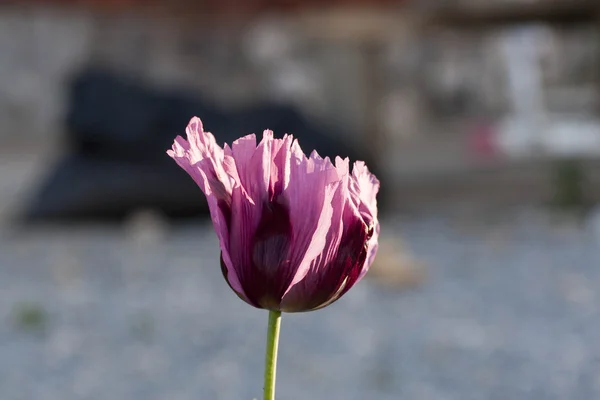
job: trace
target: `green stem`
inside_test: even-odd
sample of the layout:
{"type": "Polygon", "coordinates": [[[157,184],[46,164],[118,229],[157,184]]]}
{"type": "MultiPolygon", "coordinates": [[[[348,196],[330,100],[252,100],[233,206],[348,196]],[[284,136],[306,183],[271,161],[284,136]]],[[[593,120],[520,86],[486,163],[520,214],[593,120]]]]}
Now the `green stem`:
{"type": "Polygon", "coordinates": [[[281,318],[281,311],[269,311],[268,329],[267,336],[265,367],[264,378],[264,400],[275,400],[276,369],[281,318]]]}

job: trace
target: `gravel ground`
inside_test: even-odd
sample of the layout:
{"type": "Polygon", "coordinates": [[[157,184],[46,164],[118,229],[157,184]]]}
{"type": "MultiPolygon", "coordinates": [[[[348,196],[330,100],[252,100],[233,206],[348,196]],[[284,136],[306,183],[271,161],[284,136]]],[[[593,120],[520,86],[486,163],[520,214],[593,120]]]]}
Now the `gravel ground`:
{"type": "MultiPolygon", "coordinates": [[[[421,287],[410,291],[385,290],[372,280],[364,280],[332,307],[313,313],[283,316],[278,383],[278,399],[356,399],[465,400],[552,399],[587,400],[600,398],[600,297],[600,238],[592,220],[579,225],[570,220],[554,221],[546,214],[532,210],[520,210],[476,222],[441,216],[401,218],[386,222],[386,232],[401,233],[412,253],[427,265],[427,279],[421,287]]],[[[209,226],[194,226],[171,229],[150,229],[143,223],[132,223],[125,229],[94,227],[17,233],[5,229],[0,235],[0,391],[2,400],[74,400],[78,399],[145,400],[251,399],[261,397],[263,357],[267,313],[243,304],[226,286],[218,265],[217,242],[209,226]]]]}

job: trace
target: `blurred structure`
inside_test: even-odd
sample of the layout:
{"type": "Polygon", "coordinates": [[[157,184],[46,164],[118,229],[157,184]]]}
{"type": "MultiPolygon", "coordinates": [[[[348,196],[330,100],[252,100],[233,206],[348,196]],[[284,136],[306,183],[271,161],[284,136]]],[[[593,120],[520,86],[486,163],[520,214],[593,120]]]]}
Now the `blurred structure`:
{"type": "MultiPolygon", "coordinates": [[[[454,83],[473,94],[473,101],[463,109],[463,116],[483,117],[487,122],[472,131],[471,150],[487,159],[495,159],[496,171],[505,171],[508,166],[532,175],[522,180],[517,176],[507,177],[510,183],[522,182],[512,192],[526,193],[537,201],[548,200],[564,203],[560,198],[563,191],[561,173],[563,160],[567,160],[584,174],[593,178],[587,183],[582,201],[589,202],[597,200],[597,161],[600,154],[600,121],[598,117],[600,86],[600,3],[582,0],[572,1],[491,2],[486,7],[472,0],[457,8],[450,6],[440,9],[433,19],[438,34],[451,32],[456,38],[473,37],[480,42],[473,46],[485,48],[485,52],[472,57],[480,57],[478,62],[471,58],[474,67],[469,73],[465,65],[465,59],[461,59],[454,75],[454,83]],[[480,84],[476,85],[473,79],[479,80],[480,84]]],[[[513,200],[524,201],[522,194],[513,200]]],[[[498,199],[506,199],[499,190],[498,199]]],[[[500,189],[508,195],[505,185],[500,189]]],[[[493,178],[498,177],[496,173],[487,176],[493,178]]]]}
{"type": "MultiPolygon", "coordinates": [[[[0,141],[8,144],[60,149],[64,142],[65,118],[69,111],[69,81],[85,67],[102,67],[145,83],[149,89],[202,94],[206,100],[223,109],[237,110],[266,102],[293,105],[310,123],[337,134],[349,147],[362,149],[361,157],[377,160],[392,204],[405,208],[451,204],[469,199],[500,204],[550,200],[553,195],[554,158],[574,158],[595,182],[600,144],[597,116],[600,90],[600,13],[594,0],[398,1],[191,1],[80,0],[42,1],[3,2],[0,11],[0,49],[4,55],[0,68],[0,117],[3,122],[0,141]]],[[[585,196],[593,201],[600,194],[587,190],[585,196]]]]}

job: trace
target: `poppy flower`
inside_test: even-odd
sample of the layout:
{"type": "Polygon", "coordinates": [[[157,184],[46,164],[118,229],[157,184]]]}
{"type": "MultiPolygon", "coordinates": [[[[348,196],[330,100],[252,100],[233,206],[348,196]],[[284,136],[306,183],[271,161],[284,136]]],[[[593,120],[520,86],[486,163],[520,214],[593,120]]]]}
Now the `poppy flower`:
{"type": "Polygon", "coordinates": [[[379,230],[376,195],[379,189],[379,182],[362,161],[356,161],[350,171],[350,160],[337,157],[333,162],[328,158],[321,158],[314,150],[308,158],[292,135],[286,135],[281,139],[274,138],[271,131],[265,129],[262,139],[258,145],[254,134],[241,137],[228,146],[220,147],[211,133],[204,131],[200,118],[192,118],[186,130],[187,140],[178,136],[168,153],[194,180],[206,196],[212,221],[220,243],[222,272],[231,289],[243,300],[254,307],[280,312],[301,312],[314,310],[327,306],[340,298],[367,273],[377,251],[379,230]]]}

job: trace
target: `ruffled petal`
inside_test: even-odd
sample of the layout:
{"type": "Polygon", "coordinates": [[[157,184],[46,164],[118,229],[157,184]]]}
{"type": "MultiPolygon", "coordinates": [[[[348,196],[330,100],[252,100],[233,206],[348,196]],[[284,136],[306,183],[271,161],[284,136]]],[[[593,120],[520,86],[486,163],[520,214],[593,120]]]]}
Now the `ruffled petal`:
{"type": "Polygon", "coordinates": [[[369,232],[354,206],[347,200],[342,212],[333,216],[339,220],[335,225],[339,229],[331,229],[328,233],[328,242],[327,250],[311,264],[309,271],[303,279],[293,286],[283,300],[281,309],[287,312],[298,312],[309,311],[324,307],[337,300],[359,280],[368,254],[367,243],[369,239],[369,232]]]}
{"type": "Polygon", "coordinates": [[[290,181],[291,149],[293,138],[291,135],[284,135],[283,140],[276,139],[272,141],[272,148],[271,152],[272,156],[271,175],[269,189],[269,198],[272,200],[278,198],[288,186],[290,181]]]}
{"type": "Polygon", "coordinates": [[[350,191],[361,216],[367,225],[371,233],[370,238],[367,244],[367,257],[360,273],[359,280],[366,275],[375,258],[378,248],[378,239],[380,231],[380,225],[378,220],[377,205],[376,197],[379,190],[380,184],[379,180],[370,172],[364,162],[358,161],[353,165],[352,178],[350,181],[350,191]]]}
{"type": "Polygon", "coordinates": [[[361,272],[359,278],[359,280],[365,276],[373,262],[376,256],[378,249],[378,239],[380,232],[380,224],[377,222],[374,227],[372,235],[370,239],[367,244],[367,256],[361,272]]]}
{"type": "Polygon", "coordinates": [[[364,162],[358,161],[354,163],[352,171],[352,176],[349,182],[350,188],[350,193],[354,203],[367,224],[369,225],[371,221],[377,221],[377,203],[376,196],[379,190],[380,183],[376,177],[368,169],[364,162]]]}
{"type": "Polygon", "coordinates": [[[273,133],[267,130],[263,134],[263,138],[257,147],[255,134],[249,135],[234,141],[231,147],[231,154],[235,162],[239,177],[239,182],[256,205],[268,200],[268,190],[271,177],[273,138],[273,133]]]}
{"type": "Polygon", "coordinates": [[[308,268],[301,269],[322,252],[331,222],[333,196],[339,184],[337,172],[329,160],[320,158],[316,153],[307,158],[292,137],[287,135],[282,139],[272,139],[271,131],[266,131],[263,141],[251,155],[249,145],[242,151],[239,143],[233,146],[231,152],[236,162],[237,170],[242,171],[244,165],[252,165],[256,170],[255,177],[240,172],[241,189],[239,194],[234,188],[233,197],[231,235],[231,252],[233,265],[237,268],[242,286],[251,304],[261,308],[278,309],[284,295],[288,289],[305,275],[308,268]],[[256,162],[257,158],[261,160],[260,168],[256,162]]]}
{"type": "Polygon", "coordinates": [[[241,186],[233,190],[230,248],[231,261],[235,267],[248,302],[256,307],[263,308],[277,308],[283,292],[287,289],[285,276],[288,271],[285,258],[291,245],[291,231],[288,212],[282,205],[264,202],[256,205],[241,186]]]}
{"type": "Polygon", "coordinates": [[[237,172],[231,162],[230,157],[225,156],[222,148],[218,146],[213,135],[203,130],[202,122],[197,118],[193,118],[186,129],[187,141],[181,137],[177,137],[171,150],[167,152],[194,180],[206,196],[212,221],[221,247],[223,261],[227,269],[227,279],[232,288],[242,296],[245,296],[229,255],[230,241],[230,230],[232,191],[237,182],[237,172]]]}
{"type": "Polygon", "coordinates": [[[341,182],[336,169],[328,158],[323,159],[314,151],[308,159],[304,154],[296,140],[291,146],[290,183],[283,193],[286,202],[289,206],[294,245],[289,256],[290,264],[294,270],[294,279],[289,283],[291,287],[304,278],[308,272],[312,261],[322,253],[327,243],[327,234],[332,224],[333,208],[333,197],[341,182]]]}

